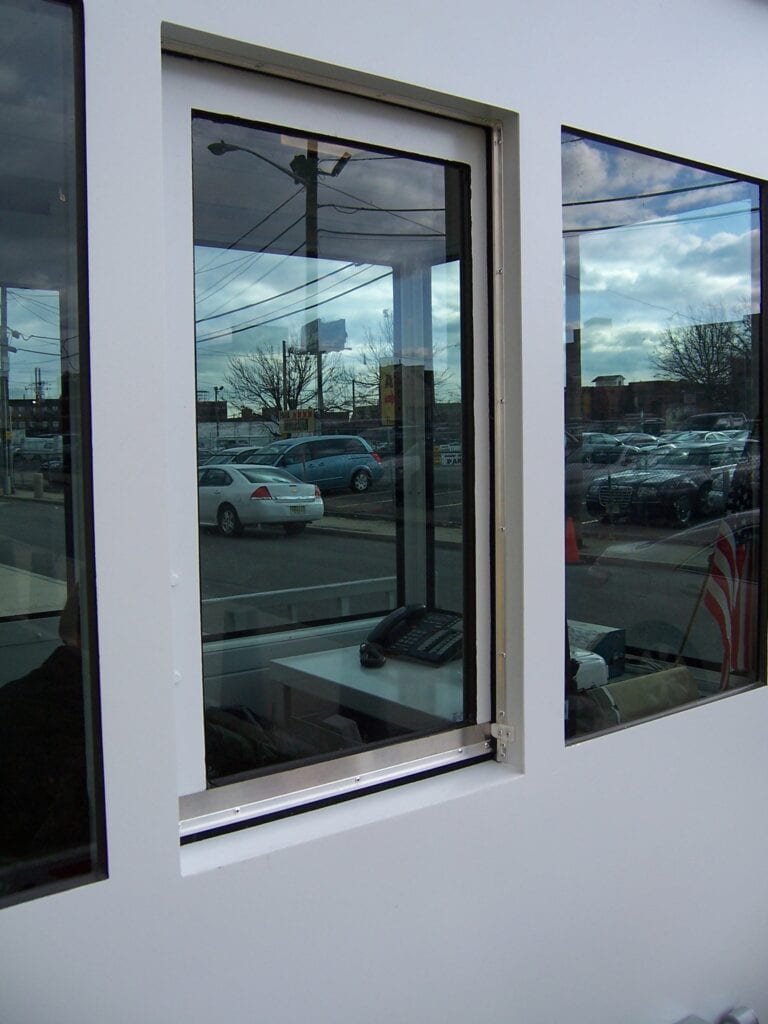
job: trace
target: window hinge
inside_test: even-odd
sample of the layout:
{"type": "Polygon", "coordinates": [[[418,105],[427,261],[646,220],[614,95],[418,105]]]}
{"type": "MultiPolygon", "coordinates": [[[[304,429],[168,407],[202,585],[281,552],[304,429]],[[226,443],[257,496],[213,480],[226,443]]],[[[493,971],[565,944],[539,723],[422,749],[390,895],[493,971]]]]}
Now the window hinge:
{"type": "Polygon", "coordinates": [[[496,740],[496,760],[503,763],[507,758],[508,747],[515,741],[515,727],[507,724],[495,722],[491,724],[491,734],[496,740]]]}

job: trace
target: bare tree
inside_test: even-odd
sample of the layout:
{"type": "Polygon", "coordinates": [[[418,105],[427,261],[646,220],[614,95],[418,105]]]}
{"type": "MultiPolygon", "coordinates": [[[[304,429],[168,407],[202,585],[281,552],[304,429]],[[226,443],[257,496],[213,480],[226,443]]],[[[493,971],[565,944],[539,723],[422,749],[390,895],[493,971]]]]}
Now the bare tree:
{"type": "Polygon", "coordinates": [[[314,360],[306,353],[299,353],[294,350],[287,352],[284,369],[282,355],[272,346],[252,350],[246,354],[229,358],[225,381],[231,395],[240,401],[258,408],[266,406],[279,412],[311,403],[315,397],[314,360]]]}
{"type": "MultiPolygon", "coordinates": [[[[359,393],[357,403],[378,403],[380,391],[382,366],[392,365],[395,359],[395,345],[393,316],[391,309],[384,309],[376,325],[366,325],[363,330],[363,341],[361,357],[362,366],[358,363],[354,371],[354,381],[359,393]]],[[[452,401],[451,391],[455,388],[455,382],[449,371],[442,370],[435,373],[434,380],[435,398],[439,401],[452,401]]]]}
{"type": "MultiPolygon", "coordinates": [[[[229,358],[225,381],[231,395],[245,404],[273,409],[279,413],[290,409],[311,408],[317,400],[317,356],[291,346],[286,347],[285,356],[273,346],[259,347],[243,355],[229,358]]],[[[343,387],[342,374],[335,353],[323,355],[324,405],[328,411],[340,405],[343,387]]]]}
{"type": "Polygon", "coordinates": [[[751,318],[748,313],[730,321],[722,308],[711,307],[702,315],[691,314],[691,324],[667,329],[650,359],[659,376],[682,381],[701,387],[713,401],[719,402],[727,399],[730,394],[731,386],[737,378],[743,378],[752,354],[751,318]]]}

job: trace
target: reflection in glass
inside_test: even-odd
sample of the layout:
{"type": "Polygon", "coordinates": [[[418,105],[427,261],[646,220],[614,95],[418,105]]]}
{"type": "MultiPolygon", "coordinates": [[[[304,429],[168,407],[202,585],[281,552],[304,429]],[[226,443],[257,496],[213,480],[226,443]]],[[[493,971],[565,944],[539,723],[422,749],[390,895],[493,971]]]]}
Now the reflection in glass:
{"type": "Polygon", "coordinates": [[[566,386],[565,487],[567,601],[566,736],[579,737],[755,684],[758,668],[757,584],[760,543],[760,345],[759,188],[751,182],[567,132],[562,137],[566,386]]]}
{"type": "Polygon", "coordinates": [[[319,759],[468,722],[470,675],[462,658],[462,631],[472,629],[472,607],[466,607],[464,522],[467,490],[462,454],[467,437],[464,370],[468,168],[199,114],[193,121],[193,150],[200,541],[207,763],[209,783],[301,761],[319,759]],[[388,612],[407,607],[381,628],[373,651],[359,647],[388,612]]]}
{"type": "Polygon", "coordinates": [[[80,262],[78,239],[81,224],[75,127],[79,103],[74,87],[79,31],[68,5],[40,1],[3,4],[0,14],[6,72],[0,99],[0,193],[3,212],[0,229],[0,699],[0,901],[10,901],[101,876],[105,868],[100,771],[98,760],[95,644],[83,427],[87,398],[84,381],[84,339],[79,298],[80,262]]]}

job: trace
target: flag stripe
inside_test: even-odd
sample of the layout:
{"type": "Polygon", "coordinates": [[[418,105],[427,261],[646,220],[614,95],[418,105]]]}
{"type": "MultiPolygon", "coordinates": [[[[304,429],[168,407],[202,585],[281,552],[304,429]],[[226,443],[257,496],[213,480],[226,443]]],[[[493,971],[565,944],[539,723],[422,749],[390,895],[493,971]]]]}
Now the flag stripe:
{"type": "Polygon", "coordinates": [[[721,637],[723,648],[723,658],[720,679],[720,689],[729,688],[731,672],[749,673],[752,662],[752,645],[754,609],[754,564],[755,546],[750,532],[745,531],[741,538],[737,537],[727,522],[723,519],[716,542],[703,597],[703,603],[715,621],[721,637]]]}

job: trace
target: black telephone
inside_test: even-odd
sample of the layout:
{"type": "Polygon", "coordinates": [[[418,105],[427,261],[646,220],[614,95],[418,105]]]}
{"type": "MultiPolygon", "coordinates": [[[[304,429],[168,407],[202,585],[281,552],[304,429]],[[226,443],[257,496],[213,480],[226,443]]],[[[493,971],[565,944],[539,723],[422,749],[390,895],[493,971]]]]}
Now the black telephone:
{"type": "MultiPolygon", "coordinates": [[[[413,659],[435,665],[439,665],[461,656],[463,648],[463,617],[457,613],[428,608],[422,604],[411,604],[396,609],[383,618],[368,635],[366,644],[378,646],[384,654],[413,659]]],[[[363,652],[361,647],[361,661],[363,652]]]]}

